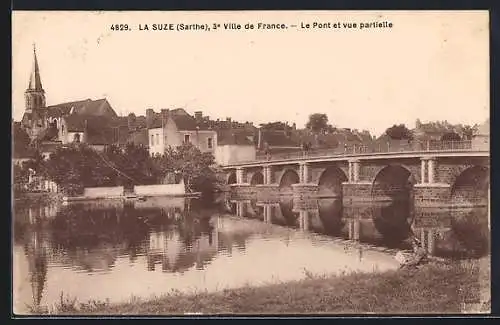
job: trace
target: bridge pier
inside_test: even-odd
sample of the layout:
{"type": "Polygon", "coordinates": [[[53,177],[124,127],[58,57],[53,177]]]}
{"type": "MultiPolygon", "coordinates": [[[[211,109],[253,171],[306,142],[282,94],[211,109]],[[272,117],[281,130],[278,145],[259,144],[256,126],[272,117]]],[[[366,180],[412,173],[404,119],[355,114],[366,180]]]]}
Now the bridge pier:
{"type": "Polygon", "coordinates": [[[318,190],[318,185],[310,182],[310,175],[309,168],[310,168],[309,164],[305,162],[301,162],[299,165],[299,183],[296,184],[292,184],[292,190],[294,198],[300,199],[306,197],[312,197],[316,195],[318,190]]]}
{"type": "Polygon", "coordinates": [[[348,220],[348,237],[350,240],[359,241],[360,239],[360,219],[358,218],[352,218],[348,220]]]}
{"type": "Polygon", "coordinates": [[[421,157],[421,168],[420,183],[414,185],[414,198],[416,207],[422,207],[437,206],[441,207],[449,205],[449,199],[451,192],[451,185],[444,183],[437,183],[435,175],[437,168],[436,157],[421,157]]]}
{"type": "Polygon", "coordinates": [[[372,191],[372,182],[361,182],[359,181],[355,183],[353,182],[346,182],[342,183],[342,202],[344,206],[351,205],[361,203],[368,203],[372,201],[371,191],[372,191]]]}

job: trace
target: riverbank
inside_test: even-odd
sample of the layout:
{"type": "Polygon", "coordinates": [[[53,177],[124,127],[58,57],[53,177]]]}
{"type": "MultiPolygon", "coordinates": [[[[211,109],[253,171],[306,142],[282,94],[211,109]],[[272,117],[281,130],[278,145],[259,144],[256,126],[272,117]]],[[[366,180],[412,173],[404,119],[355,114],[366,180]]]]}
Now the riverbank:
{"type": "Polygon", "coordinates": [[[490,312],[489,293],[489,259],[482,260],[442,263],[435,262],[423,265],[416,269],[389,271],[381,273],[357,273],[341,276],[318,276],[306,274],[307,279],[291,282],[274,284],[262,287],[247,287],[214,293],[183,294],[175,292],[165,296],[148,299],[134,298],[125,303],[111,304],[104,302],[96,302],[80,304],[74,300],[62,299],[54,314],[107,315],[166,315],[192,313],[213,314],[341,314],[368,313],[385,313],[398,314],[405,313],[420,314],[478,312],[490,312]],[[487,304],[479,304],[485,300],[487,304]]]}
{"type": "Polygon", "coordinates": [[[44,205],[55,203],[59,203],[63,201],[63,195],[59,193],[48,192],[50,193],[40,192],[42,193],[24,193],[15,197],[13,201],[14,205],[26,207],[44,205]]]}

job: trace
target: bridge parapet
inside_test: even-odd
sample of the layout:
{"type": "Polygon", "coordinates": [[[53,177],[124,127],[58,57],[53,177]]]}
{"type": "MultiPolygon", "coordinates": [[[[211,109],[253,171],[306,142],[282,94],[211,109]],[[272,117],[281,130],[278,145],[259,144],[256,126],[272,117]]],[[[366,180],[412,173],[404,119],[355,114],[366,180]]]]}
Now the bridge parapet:
{"type": "Polygon", "coordinates": [[[386,145],[353,145],[345,147],[322,149],[318,149],[306,151],[296,151],[276,154],[258,155],[255,160],[241,161],[232,165],[237,166],[251,163],[296,160],[305,160],[315,158],[364,156],[376,154],[403,153],[401,152],[414,153],[419,153],[452,152],[467,152],[471,151],[486,152],[490,150],[483,146],[477,146],[470,140],[464,141],[439,141],[413,142],[405,144],[399,144],[395,145],[390,143],[386,145]]]}

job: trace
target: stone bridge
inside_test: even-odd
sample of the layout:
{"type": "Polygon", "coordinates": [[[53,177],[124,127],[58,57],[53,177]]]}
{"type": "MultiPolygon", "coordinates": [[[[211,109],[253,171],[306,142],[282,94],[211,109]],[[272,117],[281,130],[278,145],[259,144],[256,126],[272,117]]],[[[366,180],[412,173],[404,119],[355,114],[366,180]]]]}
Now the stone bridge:
{"type": "Polygon", "coordinates": [[[303,155],[287,159],[270,157],[265,160],[228,165],[223,167],[233,194],[237,196],[257,195],[264,198],[274,196],[313,197],[336,198],[341,200],[343,207],[354,204],[401,200],[406,200],[416,206],[428,207],[433,206],[479,206],[488,205],[489,199],[490,162],[489,149],[458,146],[458,149],[427,150],[399,152],[334,154],[317,156],[303,155]]]}

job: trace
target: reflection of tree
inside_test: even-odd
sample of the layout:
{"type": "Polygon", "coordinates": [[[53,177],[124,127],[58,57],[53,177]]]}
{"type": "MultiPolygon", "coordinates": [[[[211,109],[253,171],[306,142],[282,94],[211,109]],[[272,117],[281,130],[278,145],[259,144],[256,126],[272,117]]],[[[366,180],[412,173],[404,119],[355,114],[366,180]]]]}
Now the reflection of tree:
{"type": "Polygon", "coordinates": [[[146,209],[139,211],[127,205],[122,208],[113,207],[97,209],[79,205],[70,205],[61,210],[51,224],[52,232],[52,239],[55,246],[64,254],[55,254],[65,264],[77,265],[90,272],[99,269],[107,269],[113,265],[118,255],[124,252],[130,252],[132,257],[136,255],[149,230],[161,214],[160,209],[146,209]]]}
{"type": "Polygon", "coordinates": [[[251,232],[247,231],[241,231],[237,232],[218,232],[218,251],[225,251],[231,254],[234,246],[243,252],[246,248],[246,242],[251,235],[251,232]]]}
{"type": "Polygon", "coordinates": [[[215,211],[204,203],[197,202],[190,205],[189,213],[185,213],[179,218],[175,218],[173,224],[169,224],[169,228],[150,233],[150,246],[147,253],[149,270],[154,270],[156,262],[161,262],[163,272],[182,272],[194,266],[198,268],[203,268],[217,253],[216,246],[214,242],[213,235],[214,228],[210,220],[211,216],[215,211]]]}

